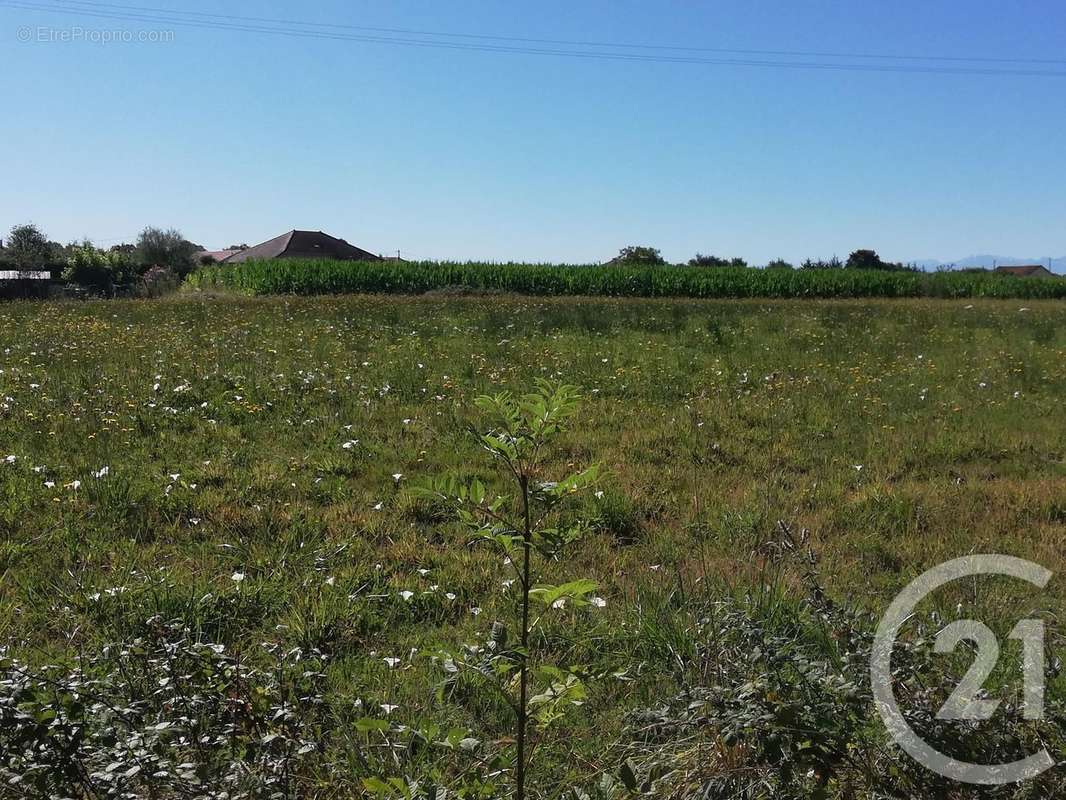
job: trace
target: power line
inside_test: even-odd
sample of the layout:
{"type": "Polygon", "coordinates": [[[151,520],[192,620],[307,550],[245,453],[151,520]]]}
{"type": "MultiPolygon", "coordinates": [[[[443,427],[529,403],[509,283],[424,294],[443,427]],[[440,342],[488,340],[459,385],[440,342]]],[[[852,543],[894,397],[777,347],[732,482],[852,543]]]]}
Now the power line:
{"type": "MultiPolygon", "coordinates": [[[[256,18],[229,18],[249,20],[249,24],[211,21],[203,19],[182,19],[171,14],[197,12],[160,12],[165,15],[108,11],[102,8],[102,4],[92,4],[102,10],[92,10],[72,4],[82,0],[69,0],[63,3],[45,4],[28,0],[0,0],[1,6],[54,13],[72,13],[98,18],[157,23],[212,30],[268,34],[290,38],[303,38],[494,53],[540,55],[598,60],[689,64],[723,66],[739,66],[814,70],[966,75],[1066,77],[1066,71],[937,66],[933,65],[857,64],[813,61],[785,61],[765,59],[709,58],[595,51],[468,43],[343,33],[338,31],[298,30],[255,24],[256,18]]],[[[326,27],[326,23],[298,23],[326,27]]]]}
{"type": "Polygon", "coordinates": [[[82,6],[94,8],[160,13],[187,17],[232,20],[244,23],[250,22],[332,29],[356,30],[380,33],[414,35],[431,37],[472,39],[581,47],[608,47],[630,49],[720,53],[724,54],[824,58],[839,58],[944,62],[1066,65],[1066,59],[1049,59],[977,56],[957,56],[782,50],[719,48],[715,47],[614,42],[537,38],[456,32],[446,32],[401,28],[366,26],[334,22],[326,23],[304,20],[298,20],[167,9],[149,6],[124,5],[86,0],[65,0],[65,5],[82,6]]]}

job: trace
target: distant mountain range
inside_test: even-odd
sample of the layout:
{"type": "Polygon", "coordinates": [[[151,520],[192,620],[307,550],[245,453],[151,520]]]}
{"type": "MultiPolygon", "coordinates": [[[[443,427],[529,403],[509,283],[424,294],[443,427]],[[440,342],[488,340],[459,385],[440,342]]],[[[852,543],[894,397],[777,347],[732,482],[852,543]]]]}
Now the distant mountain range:
{"type": "MultiPolygon", "coordinates": [[[[1048,267],[1049,257],[1023,257],[992,255],[973,255],[954,261],[942,261],[935,259],[919,259],[909,263],[914,263],[924,270],[933,270],[939,267],[953,268],[982,267],[991,268],[995,266],[1024,265],[1038,264],[1048,267]]],[[[1050,259],[1051,271],[1060,274],[1066,274],[1066,256],[1050,259]]]]}

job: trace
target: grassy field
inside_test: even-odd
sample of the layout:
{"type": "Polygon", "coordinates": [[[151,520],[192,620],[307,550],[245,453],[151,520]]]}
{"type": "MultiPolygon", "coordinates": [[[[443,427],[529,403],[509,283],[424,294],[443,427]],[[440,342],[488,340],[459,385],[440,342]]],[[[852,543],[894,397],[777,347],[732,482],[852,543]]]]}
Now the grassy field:
{"type": "Polygon", "coordinates": [[[541,296],[741,298],[981,297],[1066,299],[1066,278],[1017,278],[990,273],[885,271],[848,269],[810,270],[668,266],[514,264],[427,262],[360,262],[300,259],[282,259],[203,267],[188,278],[192,285],[203,288],[220,287],[259,295],[280,294],[382,293],[417,294],[440,290],[496,291],[541,296]]]}
{"type": "MultiPolygon", "coordinates": [[[[473,691],[440,693],[441,669],[430,653],[484,639],[493,621],[514,615],[505,567],[487,550],[469,545],[449,518],[407,494],[406,487],[448,471],[496,483],[472,430],[482,425],[472,400],[480,394],[528,389],[538,376],[578,385],[585,399],[552,464],[561,470],[601,463],[606,477],[576,510],[595,526],[553,573],[596,580],[605,606],[562,610],[540,628],[541,644],[561,663],[595,664],[602,674],[536,753],[536,796],[595,783],[647,750],[634,714],[667,705],[688,686],[708,681],[706,621],[727,597],[771,611],[804,607],[803,574],[765,556],[778,519],[809,530],[821,584],[836,603],[877,613],[910,578],[940,561],[974,552],[1000,552],[1032,559],[1059,573],[1066,567],[1066,305],[1040,300],[723,301],[369,297],[239,298],[187,294],[172,300],[0,305],[0,641],[26,671],[116,657],[106,643],[146,648],[163,623],[180,627],[184,640],[217,643],[253,668],[297,647],[312,669],[319,729],[333,732],[276,796],[338,796],[389,791],[364,781],[373,776],[460,781],[469,748],[412,745],[409,731],[437,724],[477,740],[479,780],[491,781],[509,734],[499,705],[473,691]],[[362,731],[350,742],[338,730],[367,718],[387,720],[390,732],[362,731]]],[[[947,590],[940,604],[1007,626],[1024,610],[1004,586],[947,590]]],[[[730,750],[710,737],[718,760],[700,769],[724,774],[756,750],[730,750]]],[[[1058,577],[1033,604],[1053,616],[1066,610],[1066,587],[1058,577]]],[[[657,796],[685,795],[680,771],[659,787],[657,796]]],[[[844,797],[848,788],[834,778],[826,787],[844,797]]]]}

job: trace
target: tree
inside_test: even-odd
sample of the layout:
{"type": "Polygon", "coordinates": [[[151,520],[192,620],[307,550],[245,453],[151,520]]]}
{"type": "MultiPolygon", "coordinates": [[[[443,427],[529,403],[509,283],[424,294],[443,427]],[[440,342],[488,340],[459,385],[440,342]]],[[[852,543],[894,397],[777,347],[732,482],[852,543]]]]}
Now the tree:
{"type": "Polygon", "coordinates": [[[155,265],[170,268],[180,277],[184,277],[195,268],[193,256],[197,246],[185,239],[181,232],[173,228],[166,230],[150,227],[146,227],[139,236],[136,248],[136,260],[142,274],[155,265]]]}
{"type": "Polygon", "coordinates": [[[791,270],[794,268],[792,264],[783,259],[775,259],[766,264],[766,269],[778,269],[791,270]]]}
{"type": "Polygon", "coordinates": [[[693,258],[688,261],[688,266],[701,267],[731,267],[742,268],[748,266],[746,261],[741,258],[725,258],[697,253],[693,258]]]}
{"type": "Polygon", "coordinates": [[[666,263],[658,249],[647,246],[626,246],[620,250],[618,255],[610,263],[619,264],[653,266],[663,265],[666,263]]]}
{"type": "Polygon", "coordinates": [[[884,262],[874,250],[860,249],[851,253],[845,265],[846,269],[858,269],[900,271],[919,271],[916,265],[906,265],[896,262],[884,262]]]}
{"type": "Polygon", "coordinates": [[[870,249],[859,249],[850,254],[845,264],[845,268],[850,269],[871,269],[875,270],[888,268],[875,251],[870,249]]]}
{"type": "Polygon", "coordinates": [[[41,267],[47,263],[51,254],[52,248],[46,236],[32,223],[13,226],[9,235],[6,250],[6,255],[19,271],[26,271],[41,267]]]}

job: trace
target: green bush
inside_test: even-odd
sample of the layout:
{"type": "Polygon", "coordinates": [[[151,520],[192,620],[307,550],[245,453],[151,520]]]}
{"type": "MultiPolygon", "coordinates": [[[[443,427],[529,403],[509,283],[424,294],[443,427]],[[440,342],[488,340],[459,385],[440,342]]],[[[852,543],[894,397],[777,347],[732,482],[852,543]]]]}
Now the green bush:
{"type": "Polygon", "coordinates": [[[118,251],[106,252],[97,249],[88,242],[74,248],[62,274],[63,280],[92,290],[113,293],[116,287],[131,282],[134,274],[131,262],[127,254],[118,251]]]}

